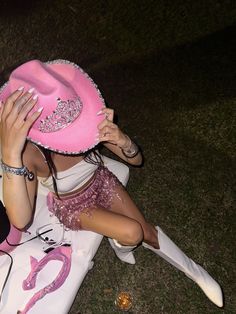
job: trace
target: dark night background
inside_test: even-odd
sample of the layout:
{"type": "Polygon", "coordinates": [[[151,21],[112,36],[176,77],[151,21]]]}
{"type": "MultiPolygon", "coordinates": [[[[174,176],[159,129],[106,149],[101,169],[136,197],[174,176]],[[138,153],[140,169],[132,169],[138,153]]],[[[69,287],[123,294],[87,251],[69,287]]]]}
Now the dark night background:
{"type": "Polygon", "coordinates": [[[201,0],[197,1],[146,0],[106,1],[51,0],[17,1],[0,1],[0,82],[4,82],[11,70],[17,65],[30,59],[38,58],[44,61],[60,58],[68,59],[78,64],[89,73],[98,85],[109,106],[115,109],[120,127],[138,142],[143,150],[145,161],[143,168],[132,168],[128,190],[148,219],[159,224],[179,245],[190,256],[205,267],[222,286],[225,294],[225,308],[219,309],[208,300],[197,286],[166,262],[141,248],[136,253],[137,264],[133,266],[121,263],[114,255],[105,238],[95,258],[95,264],[83,283],[69,314],[103,314],[118,313],[114,306],[115,292],[120,288],[128,288],[134,295],[134,308],[129,313],[137,314],[212,313],[236,313],[235,286],[235,155],[236,60],[236,1],[201,0]]]}

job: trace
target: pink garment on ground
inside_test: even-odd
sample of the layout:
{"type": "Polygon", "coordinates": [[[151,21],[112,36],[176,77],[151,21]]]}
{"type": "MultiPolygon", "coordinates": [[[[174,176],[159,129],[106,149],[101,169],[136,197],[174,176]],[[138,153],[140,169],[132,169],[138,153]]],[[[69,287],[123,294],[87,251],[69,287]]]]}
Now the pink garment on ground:
{"type": "Polygon", "coordinates": [[[38,274],[44,267],[47,263],[53,260],[58,260],[63,262],[62,267],[59,273],[55,279],[51,283],[34,294],[34,295],[28,302],[25,307],[22,311],[18,311],[17,313],[22,314],[26,314],[33,307],[35,303],[41,299],[47,294],[52,292],[62,286],[69,274],[71,266],[71,255],[72,251],[71,247],[66,247],[62,246],[56,248],[50,252],[39,261],[35,258],[31,256],[31,271],[28,276],[23,282],[22,287],[25,290],[29,290],[34,288],[36,284],[36,278],[38,274]]]}

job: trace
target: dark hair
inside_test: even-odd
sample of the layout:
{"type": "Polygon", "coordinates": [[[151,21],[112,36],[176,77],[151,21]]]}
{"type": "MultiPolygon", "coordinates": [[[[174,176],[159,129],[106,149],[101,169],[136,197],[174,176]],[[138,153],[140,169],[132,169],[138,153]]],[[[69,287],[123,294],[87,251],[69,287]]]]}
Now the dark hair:
{"type": "MultiPolygon", "coordinates": [[[[51,151],[45,148],[38,146],[38,147],[42,152],[44,156],[48,166],[51,177],[52,175],[53,185],[54,191],[58,198],[60,198],[57,187],[56,181],[57,175],[57,171],[51,155],[51,151]]],[[[97,149],[94,148],[88,151],[83,154],[84,158],[84,161],[96,165],[103,165],[103,161],[100,154],[98,153],[97,149]]]]}

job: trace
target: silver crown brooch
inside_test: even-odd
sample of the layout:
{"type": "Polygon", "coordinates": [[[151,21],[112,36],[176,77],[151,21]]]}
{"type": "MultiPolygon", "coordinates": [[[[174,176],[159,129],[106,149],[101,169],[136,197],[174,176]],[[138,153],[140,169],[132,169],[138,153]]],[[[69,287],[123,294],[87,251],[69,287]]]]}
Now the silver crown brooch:
{"type": "Polygon", "coordinates": [[[46,118],[40,121],[40,123],[39,130],[44,133],[56,132],[57,131],[68,126],[69,125],[76,119],[77,119],[81,112],[83,107],[83,105],[79,97],[74,100],[68,100],[64,101],[59,98],[57,98],[57,106],[56,108],[51,115],[46,116],[46,118]]]}

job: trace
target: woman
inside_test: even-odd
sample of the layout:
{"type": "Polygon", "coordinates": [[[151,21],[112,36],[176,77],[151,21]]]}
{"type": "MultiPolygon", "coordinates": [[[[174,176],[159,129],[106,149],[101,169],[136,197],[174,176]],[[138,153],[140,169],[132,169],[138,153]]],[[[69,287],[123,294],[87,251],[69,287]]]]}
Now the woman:
{"type": "Polygon", "coordinates": [[[67,61],[59,60],[47,63],[34,60],[22,65],[11,74],[9,81],[0,91],[0,100],[2,100],[0,129],[2,157],[3,181],[3,196],[8,216],[12,224],[22,230],[32,221],[38,181],[49,189],[48,206],[50,211],[68,228],[74,230],[90,230],[108,236],[118,258],[133,265],[135,262],[133,251],[135,247],[141,244],[166,260],[180,270],[197,283],[210,300],[219,307],[223,306],[222,291],[217,282],[200,266],[187,257],[165,234],[159,226],[155,227],[146,220],[116,177],[103,166],[102,159],[95,149],[99,141],[112,152],[131,165],[142,165],[142,155],[137,145],[113,123],[114,114],[113,110],[104,107],[101,97],[96,87],[89,77],[76,65],[67,61]]]}

